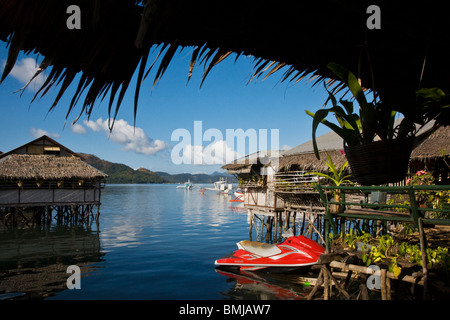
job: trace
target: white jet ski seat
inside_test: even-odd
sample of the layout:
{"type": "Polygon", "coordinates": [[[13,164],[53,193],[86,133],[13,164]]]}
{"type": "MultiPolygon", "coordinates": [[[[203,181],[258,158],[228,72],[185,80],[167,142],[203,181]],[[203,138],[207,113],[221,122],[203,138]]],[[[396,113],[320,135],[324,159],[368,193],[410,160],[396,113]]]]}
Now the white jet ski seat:
{"type": "Polygon", "coordinates": [[[245,250],[251,253],[256,254],[262,257],[267,257],[278,254],[282,252],[281,249],[278,248],[276,244],[270,244],[253,241],[244,240],[237,243],[238,248],[241,249],[245,250]]]}

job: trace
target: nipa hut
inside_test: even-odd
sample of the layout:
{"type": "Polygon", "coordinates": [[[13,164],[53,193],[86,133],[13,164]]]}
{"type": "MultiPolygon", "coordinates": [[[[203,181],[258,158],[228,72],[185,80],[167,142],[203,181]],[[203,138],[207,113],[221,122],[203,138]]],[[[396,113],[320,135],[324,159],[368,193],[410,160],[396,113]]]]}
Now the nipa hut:
{"type": "Polygon", "coordinates": [[[312,140],[308,141],[282,153],[282,155],[279,161],[279,165],[278,172],[307,171],[323,172],[329,174],[330,170],[324,161],[328,161],[326,154],[330,155],[333,162],[337,168],[340,168],[347,160],[343,151],[343,140],[333,131],[331,131],[316,138],[319,150],[320,160],[314,155],[312,140]]]}
{"type": "Polygon", "coordinates": [[[244,190],[244,206],[251,208],[266,210],[281,210],[283,207],[283,203],[277,200],[273,193],[273,179],[275,171],[274,165],[278,164],[279,151],[268,150],[266,151],[259,151],[232,162],[221,167],[229,173],[235,175],[239,182],[239,187],[244,190]]]}
{"type": "Polygon", "coordinates": [[[107,175],[84,162],[72,151],[45,135],[37,139],[4,154],[0,155],[0,210],[6,224],[11,223],[23,222],[27,223],[31,222],[52,221],[52,211],[56,211],[59,220],[68,220],[75,219],[88,220],[93,213],[93,206],[99,207],[103,182],[107,175]],[[28,218],[24,213],[28,212],[28,218]]]}
{"type": "MultiPolygon", "coordinates": [[[[324,161],[328,161],[327,154],[330,156],[336,168],[340,169],[347,160],[343,151],[343,140],[335,132],[331,131],[316,138],[319,150],[320,160],[314,155],[312,140],[308,141],[282,153],[282,155],[279,160],[279,166],[275,178],[275,190],[276,196],[284,202],[286,206],[303,210],[318,211],[323,212],[323,205],[318,194],[312,187],[319,180],[318,176],[309,172],[319,172],[332,175],[332,173],[324,161]]],[[[351,173],[348,165],[344,171],[347,175],[351,173]]]]}
{"type": "Polygon", "coordinates": [[[427,170],[434,176],[436,184],[450,184],[450,127],[446,126],[446,127],[441,126],[435,131],[430,134],[412,151],[410,165],[410,173],[413,174],[420,170],[427,170]]]}

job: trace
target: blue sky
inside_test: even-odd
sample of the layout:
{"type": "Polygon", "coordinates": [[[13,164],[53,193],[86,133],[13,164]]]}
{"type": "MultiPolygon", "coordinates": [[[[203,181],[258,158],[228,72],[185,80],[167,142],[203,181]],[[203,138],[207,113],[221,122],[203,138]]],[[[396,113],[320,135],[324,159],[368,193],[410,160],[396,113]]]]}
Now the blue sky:
{"type": "MultiPolygon", "coordinates": [[[[311,139],[311,119],[303,110],[316,110],[322,106],[327,96],[323,86],[311,87],[310,83],[280,83],[282,70],[263,81],[259,79],[248,84],[253,66],[253,58],[240,56],[236,63],[233,55],[214,67],[200,89],[203,66],[197,66],[189,83],[187,78],[189,67],[190,47],[175,56],[160,82],[152,89],[154,73],[150,75],[141,88],[136,125],[133,129],[133,115],[134,83],[131,84],[119,111],[113,133],[109,134],[106,126],[108,117],[106,100],[96,104],[89,120],[84,114],[73,127],[72,122],[78,115],[81,108],[81,103],[66,121],[66,114],[76,83],[72,85],[52,112],[47,112],[57,93],[57,88],[50,90],[48,94],[30,103],[39,84],[32,83],[22,94],[14,92],[22,88],[36,67],[35,56],[20,55],[13,71],[0,86],[0,131],[1,137],[0,150],[5,152],[28,142],[45,133],[73,151],[93,154],[105,160],[122,163],[135,168],[143,167],[155,171],[165,171],[171,173],[211,173],[221,168],[220,160],[215,160],[212,165],[174,164],[170,152],[180,141],[171,141],[172,135],[178,128],[191,133],[191,144],[194,145],[194,121],[201,121],[203,133],[209,129],[219,132],[226,138],[226,130],[267,130],[270,139],[270,129],[279,129],[279,147],[293,147],[311,139]]],[[[0,41],[0,71],[8,57],[6,43],[0,41]]],[[[191,148],[192,152],[201,151],[221,141],[201,141],[201,148],[191,148]]],[[[329,131],[325,126],[318,129],[319,134],[329,131]]],[[[36,81],[44,80],[45,75],[36,81]]]]}

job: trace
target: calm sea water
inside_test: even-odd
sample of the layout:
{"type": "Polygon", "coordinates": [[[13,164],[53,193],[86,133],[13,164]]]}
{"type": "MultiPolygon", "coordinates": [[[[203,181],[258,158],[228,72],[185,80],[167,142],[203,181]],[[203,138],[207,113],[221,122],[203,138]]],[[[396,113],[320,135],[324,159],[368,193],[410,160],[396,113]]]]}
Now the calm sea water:
{"type": "Polygon", "coordinates": [[[223,274],[215,269],[214,260],[236,249],[236,242],[250,238],[246,211],[241,209],[242,204],[229,202],[230,197],[209,190],[203,195],[196,189],[190,190],[176,189],[175,185],[107,185],[102,194],[101,214],[98,226],[94,223],[90,226],[63,226],[53,225],[47,228],[0,230],[0,294],[13,293],[25,294],[20,298],[45,299],[160,299],[180,300],[215,299],[301,299],[304,295],[301,286],[289,281],[289,277],[252,274],[223,274]],[[67,290],[66,280],[70,274],[66,273],[68,265],[78,265],[82,270],[81,289],[67,290]]]}

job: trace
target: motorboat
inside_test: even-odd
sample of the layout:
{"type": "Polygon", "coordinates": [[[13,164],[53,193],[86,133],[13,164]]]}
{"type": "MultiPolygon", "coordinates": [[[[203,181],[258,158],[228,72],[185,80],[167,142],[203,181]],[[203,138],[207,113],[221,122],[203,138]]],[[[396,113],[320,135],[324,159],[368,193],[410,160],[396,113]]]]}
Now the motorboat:
{"type": "Polygon", "coordinates": [[[234,194],[235,198],[228,200],[231,202],[244,202],[244,193],[239,191],[234,191],[234,194]]]}
{"type": "Polygon", "coordinates": [[[244,198],[244,192],[240,191],[236,191],[235,190],[234,195],[239,198],[244,198]]]}
{"type": "Polygon", "coordinates": [[[232,184],[228,184],[226,179],[222,178],[219,179],[221,180],[214,182],[214,188],[204,188],[205,190],[218,191],[219,193],[228,194],[229,191],[233,189],[232,184]]]}
{"type": "Polygon", "coordinates": [[[190,178],[187,183],[186,181],[184,184],[183,184],[176,187],[178,189],[184,189],[189,190],[193,188],[193,186],[190,182],[190,178]]]}
{"type": "Polygon", "coordinates": [[[313,265],[317,263],[320,257],[325,251],[323,247],[316,242],[304,236],[293,236],[280,243],[276,244],[270,244],[254,241],[243,240],[237,243],[238,250],[235,251],[215,261],[215,265],[222,267],[235,268],[242,270],[250,270],[252,271],[261,270],[269,272],[283,270],[288,271],[313,265]]]}

